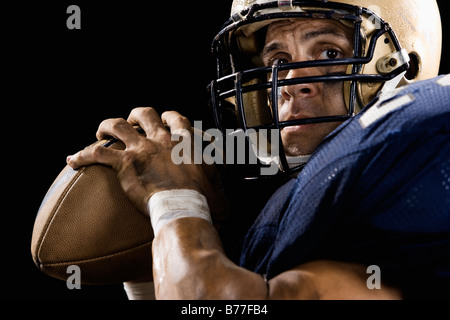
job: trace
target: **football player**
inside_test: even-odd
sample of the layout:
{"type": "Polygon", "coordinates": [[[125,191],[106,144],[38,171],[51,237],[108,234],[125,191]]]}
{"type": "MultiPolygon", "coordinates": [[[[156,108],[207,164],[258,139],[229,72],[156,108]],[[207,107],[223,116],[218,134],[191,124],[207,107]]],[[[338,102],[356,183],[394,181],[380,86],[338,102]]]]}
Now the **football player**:
{"type": "MultiPolygon", "coordinates": [[[[246,236],[238,263],[227,257],[218,233],[212,224],[214,213],[224,210],[223,195],[212,179],[207,166],[192,164],[173,165],[171,154],[174,144],[170,134],[191,132],[191,123],[177,112],[166,112],[160,116],[151,108],[133,110],[129,118],[107,120],[100,125],[98,139],[113,135],[127,145],[126,151],[115,151],[100,147],[82,151],[68,158],[68,164],[75,168],[93,163],[103,163],[115,169],[125,191],[135,205],[150,216],[155,233],[153,245],[153,279],[157,299],[368,299],[449,298],[450,269],[450,77],[438,77],[441,48],[441,28],[439,12],[435,0],[382,0],[371,6],[367,0],[306,1],[234,0],[230,19],[216,37],[213,46],[218,62],[218,78],[210,86],[212,103],[218,128],[226,135],[230,129],[252,132],[274,131],[277,135],[264,145],[249,134],[248,143],[257,155],[261,167],[276,163],[280,174],[288,178],[269,199],[246,236]],[[133,125],[138,125],[145,131],[146,137],[137,133],[133,125]]],[[[136,297],[147,284],[125,284],[131,298],[136,297]]]]}

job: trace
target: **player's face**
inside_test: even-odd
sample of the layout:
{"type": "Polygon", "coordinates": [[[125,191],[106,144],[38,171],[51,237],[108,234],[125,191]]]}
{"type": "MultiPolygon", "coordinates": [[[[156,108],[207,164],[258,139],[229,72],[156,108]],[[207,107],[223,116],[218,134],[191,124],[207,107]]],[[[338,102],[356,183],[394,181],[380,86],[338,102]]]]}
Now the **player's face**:
{"type": "MultiPolygon", "coordinates": [[[[270,25],[267,32],[266,41],[262,54],[263,61],[267,67],[272,65],[313,60],[336,59],[353,56],[353,29],[347,27],[337,21],[325,19],[297,19],[293,20],[276,22],[270,25]]],[[[280,121],[286,121],[327,116],[346,115],[347,111],[344,100],[342,82],[330,82],[326,83],[308,83],[282,87],[279,96],[278,108],[280,121]]],[[[324,138],[337,127],[340,123],[320,123],[322,124],[304,125],[284,128],[281,133],[287,156],[311,155],[324,138]]],[[[335,66],[333,67],[323,67],[299,69],[280,72],[279,78],[284,79],[346,73],[347,66],[335,66]]]]}

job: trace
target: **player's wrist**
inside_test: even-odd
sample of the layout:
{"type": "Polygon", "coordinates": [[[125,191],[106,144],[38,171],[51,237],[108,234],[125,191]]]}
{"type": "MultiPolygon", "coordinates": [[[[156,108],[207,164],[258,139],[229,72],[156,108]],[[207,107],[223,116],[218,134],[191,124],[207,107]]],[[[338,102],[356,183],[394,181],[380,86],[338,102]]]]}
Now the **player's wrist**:
{"type": "Polygon", "coordinates": [[[150,215],[151,221],[155,236],[164,225],[171,221],[183,218],[198,218],[206,220],[212,223],[210,211],[206,197],[197,191],[188,189],[174,189],[155,193],[150,199],[147,204],[150,215]]]}

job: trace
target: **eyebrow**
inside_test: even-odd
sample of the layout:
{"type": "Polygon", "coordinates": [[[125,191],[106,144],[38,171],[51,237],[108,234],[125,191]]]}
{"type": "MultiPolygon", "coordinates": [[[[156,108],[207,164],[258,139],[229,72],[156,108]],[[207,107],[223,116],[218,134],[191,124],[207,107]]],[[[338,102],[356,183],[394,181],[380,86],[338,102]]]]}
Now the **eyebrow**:
{"type": "Polygon", "coordinates": [[[268,45],[264,47],[261,54],[261,58],[262,58],[264,62],[270,54],[271,52],[279,50],[283,48],[284,46],[279,42],[273,42],[268,45]]]}
{"type": "MultiPolygon", "coordinates": [[[[343,39],[348,40],[345,34],[339,30],[332,28],[324,27],[324,28],[306,33],[301,36],[301,41],[308,41],[315,38],[325,35],[331,35],[343,39]]],[[[284,45],[281,43],[276,41],[270,43],[264,47],[261,53],[261,58],[265,61],[272,51],[276,51],[284,48],[284,45]]]]}
{"type": "Polygon", "coordinates": [[[310,40],[310,39],[324,35],[332,35],[342,39],[348,40],[344,33],[334,28],[328,28],[326,27],[315,31],[312,31],[307,33],[302,36],[302,40],[310,40]]]}

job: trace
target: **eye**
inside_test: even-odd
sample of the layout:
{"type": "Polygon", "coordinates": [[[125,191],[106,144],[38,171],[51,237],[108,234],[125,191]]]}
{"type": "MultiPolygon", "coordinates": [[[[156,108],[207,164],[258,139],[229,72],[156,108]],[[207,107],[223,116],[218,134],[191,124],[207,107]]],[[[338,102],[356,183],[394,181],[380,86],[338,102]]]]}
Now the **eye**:
{"type": "Polygon", "coordinates": [[[275,58],[270,61],[270,66],[279,65],[281,65],[289,63],[289,61],[287,59],[283,58],[275,58]]]}
{"type": "Polygon", "coordinates": [[[329,59],[331,60],[338,59],[341,55],[340,51],[336,49],[326,49],[328,50],[324,50],[319,57],[320,60],[325,60],[329,59]]]}

